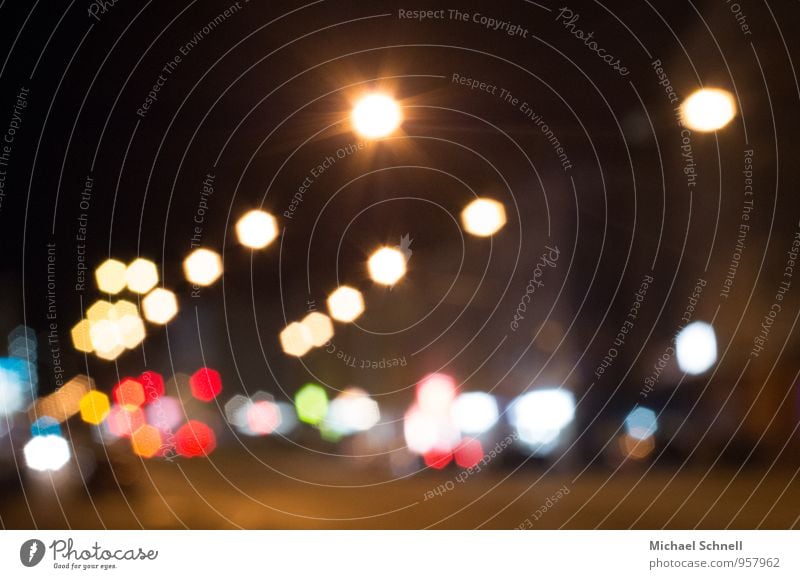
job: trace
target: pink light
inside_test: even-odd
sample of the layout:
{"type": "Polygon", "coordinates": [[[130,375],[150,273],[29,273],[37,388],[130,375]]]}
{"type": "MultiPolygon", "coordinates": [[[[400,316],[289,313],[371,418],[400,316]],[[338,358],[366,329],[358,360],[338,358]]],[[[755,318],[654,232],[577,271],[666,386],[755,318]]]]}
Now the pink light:
{"type": "Polygon", "coordinates": [[[442,414],[449,413],[451,406],[457,395],[457,387],[455,381],[451,376],[445,374],[437,373],[426,376],[423,380],[418,383],[416,396],[419,407],[423,412],[431,414],[442,414]]]}
{"type": "Polygon", "coordinates": [[[454,454],[457,465],[463,468],[471,468],[478,464],[484,457],[484,451],[479,440],[474,438],[466,437],[460,443],[455,450],[454,454]]]}
{"type": "Polygon", "coordinates": [[[268,401],[259,401],[250,405],[247,411],[247,421],[248,427],[253,434],[262,435],[266,435],[270,434],[280,425],[281,419],[280,411],[276,404],[268,401]]]}
{"type": "Polygon", "coordinates": [[[144,372],[139,376],[138,380],[143,386],[145,394],[145,404],[149,404],[165,394],[165,387],[163,378],[159,373],[149,370],[144,372]]]}

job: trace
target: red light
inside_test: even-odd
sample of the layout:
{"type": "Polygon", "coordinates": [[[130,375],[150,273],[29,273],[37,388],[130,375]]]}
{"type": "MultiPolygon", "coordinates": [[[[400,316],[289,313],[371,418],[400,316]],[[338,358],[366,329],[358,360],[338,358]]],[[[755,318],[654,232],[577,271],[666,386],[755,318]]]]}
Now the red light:
{"type": "Polygon", "coordinates": [[[175,435],[176,450],[180,455],[188,458],[208,455],[213,451],[216,445],[216,438],[213,430],[205,424],[196,420],[191,420],[179,428],[175,435]]]}
{"type": "Polygon", "coordinates": [[[484,451],[479,440],[467,437],[461,441],[455,450],[455,460],[458,465],[463,468],[471,468],[478,464],[484,457],[484,451]]]}
{"type": "Polygon", "coordinates": [[[222,381],[219,373],[213,369],[205,368],[201,368],[190,377],[190,385],[193,396],[198,399],[205,402],[209,402],[215,398],[222,390],[222,381]]]}
{"type": "Polygon", "coordinates": [[[452,453],[433,449],[424,454],[424,460],[426,465],[432,468],[440,470],[446,467],[451,461],[453,457],[452,453]]]}
{"type": "Polygon", "coordinates": [[[137,407],[114,406],[111,410],[106,420],[109,431],[116,436],[129,438],[133,432],[141,428],[145,423],[145,417],[143,411],[137,407]]]}
{"type": "Polygon", "coordinates": [[[165,394],[165,387],[163,378],[159,373],[152,371],[144,371],[139,377],[139,381],[143,386],[145,394],[145,404],[149,404],[165,394]]]}
{"type": "Polygon", "coordinates": [[[132,378],[123,378],[122,381],[115,386],[112,391],[114,399],[119,405],[131,408],[137,408],[142,406],[145,401],[145,392],[142,383],[132,378]]]}
{"type": "Polygon", "coordinates": [[[268,401],[259,401],[251,405],[247,412],[247,417],[248,427],[253,434],[266,435],[271,433],[280,425],[281,419],[280,410],[276,404],[268,401]]]}

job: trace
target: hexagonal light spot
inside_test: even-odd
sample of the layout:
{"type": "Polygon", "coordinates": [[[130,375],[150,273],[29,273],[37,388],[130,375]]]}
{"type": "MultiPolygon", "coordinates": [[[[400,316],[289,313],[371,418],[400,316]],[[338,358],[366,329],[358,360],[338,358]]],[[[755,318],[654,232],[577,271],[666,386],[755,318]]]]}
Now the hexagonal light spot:
{"type": "Polygon", "coordinates": [[[293,322],[286,327],[280,334],[280,341],[283,351],[287,354],[293,356],[300,357],[306,354],[313,346],[313,337],[310,329],[301,323],[293,322]]]}
{"type": "Polygon", "coordinates": [[[95,277],[98,287],[102,292],[110,294],[118,294],[126,285],[126,265],[118,260],[108,259],[99,266],[95,272],[95,277]]]}
{"type": "Polygon", "coordinates": [[[352,322],[360,316],[364,310],[364,303],[362,293],[354,288],[347,286],[341,286],[330,295],[327,300],[327,306],[332,318],[339,321],[347,323],[352,322]]]}
{"type": "Polygon", "coordinates": [[[312,312],[307,315],[300,323],[306,327],[311,335],[311,342],[314,347],[319,347],[327,343],[333,337],[334,333],[333,323],[327,315],[319,312],[312,312]]]}
{"type": "Polygon", "coordinates": [[[207,286],[213,284],[222,274],[223,269],[222,265],[222,261],[218,253],[208,249],[201,248],[193,251],[184,261],[183,265],[186,278],[192,283],[202,286],[207,286]]]}
{"type": "Polygon", "coordinates": [[[108,415],[110,411],[110,402],[107,395],[96,390],[92,390],[82,397],[79,404],[81,419],[88,424],[99,425],[108,415]]]}
{"type": "Polygon", "coordinates": [[[487,237],[493,235],[505,225],[506,221],[506,215],[504,207],[501,203],[495,200],[486,198],[480,198],[471,202],[461,213],[461,218],[464,229],[470,234],[481,237],[487,237]]]}
{"type": "Polygon", "coordinates": [[[236,225],[236,232],[239,242],[246,247],[253,249],[261,249],[267,247],[278,235],[278,225],[274,216],[262,210],[253,210],[248,212],[240,218],[236,225]]]}
{"type": "Polygon", "coordinates": [[[90,335],[90,324],[89,320],[83,319],[71,329],[71,336],[73,344],[76,350],[86,353],[91,353],[94,349],[90,335]]]}
{"type": "Polygon", "coordinates": [[[150,291],[158,282],[158,272],[156,266],[153,262],[143,258],[137,258],[127,267],[125,277],[127,286],[130,291],[140,294],[144,294],[150,291]]]}
{"type": "Polygon", "coordinates": [[[152,291],[143,299],[142,304],[145,318],[151,323],[160,324],[166,324],[177,314],[178,308],[176,297],[174,293],[164,288],[157,288],[152,291]]]}

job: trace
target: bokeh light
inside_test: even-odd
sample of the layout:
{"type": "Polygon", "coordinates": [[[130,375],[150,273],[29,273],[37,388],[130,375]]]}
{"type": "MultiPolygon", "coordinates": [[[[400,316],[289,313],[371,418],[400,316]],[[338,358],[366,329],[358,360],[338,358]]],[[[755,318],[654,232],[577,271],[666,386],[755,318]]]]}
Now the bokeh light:
{"type": "Polygon", "coordinates": [[[328,407],[328,397],[326,391],[320,386],[316,384],[306,384],[295,394],[295,405],[298,418],[303,422],[314,425],[320,424],[325,419],[328,407]]]}
{"type": "Polygon", "coordinates": [[[658,423],[656,413],[652,410],[641,406],[632,410],[625,419],[625,427],[627,435],[635,439],[642,440],[652,437],[658,431],[658,423]]]}
{"type": "Polygon", "coordinates": [[[623,454],[626,458],[637,460],[641,460],[647,458],[653,451],[655,447],[655,442],[652,436],[641,439],[628,435],[623,435],[620,439],[620,447],[623,454]]]}
{"type": "Polygon", "coordinates": [[[327,427],[339,435],[344,436],[368,430],[377,424],[380,419],[380,413],[378,403],[369,396],[367,392],[359,388],[348,388],[343,391],[330,403],[325,421],[327,427]]]}
{"type": "Polygon", "coordinates": [[[394,132],[399,126],[402,121],[402,115],[399,105],[394,99],[387,95],[379,93],[371,93],[361,98],[356,104],[352,112],[351,118],[355,131],[362,136],[371,139],[385,137],[394,132]]]}
{"type": "Polygon", "coordinates": [[[8,416],[14,413],[19,412],[23,409],[25,402],[25,384],[23,372],[23,363],[21,360],[9,358],[0,358],[0,416],[8,416]]]}
{"type": "Polygon", "coordinates": [[[482,392],[469,392],[460,394],[454,401],[451,411],[453,422],[461,432],[469,434],[481,434],[488,431],[498,422],[499,412],[496,400],[492,395],[482,392]]]}
{"type": "Polygon", "coordinates": [[[332,318],[338,321],[348,323],[352,322],[360,316],[364,310],[364,303],[362,293],[354,288],[347,286],[341,286],[328,296],[327,303],[328,310],[332,318]]]}
{"type": "Polygon", "coordinates": [[[95,272],[95,277],[99,291],[109,294],[116,294],[126,287],[126,274],[127,268],[125,264],[117,260],[109,259],[99,265],[95,272]]]}
{"type": "Polygon", "coordinates": [[[274,216],[262,210],[251,210],[239,219],[236,225],[236,232],[239,243],[246,247],[253,249],[263,249],[273,242],[278,235],[278,225],[274,216]]]}
{"type": "Polygon", "coordinates": [[[457,393],[457,387],[454,377],[441,373],[435,373],[427,376],[418,383],[416,394],[417,402],[421,410],[427,413],[439,415],[445,415],[449,414],[457,393]]]}
{"type": "Polygon", "coordinates": [[[247,428],[250,432],[257,435],[267,435],[272,433],[279,427],[281,420],[281,415],[280,410],[275,403],[267,400],[262,400],[251,403],[247,408],[246,413],[247,428]]]}
{"type": "Polygon", "coordinates": [[[149,404],[165,394],[165,386],[163,378],[160,374],[154,371],[148,370],[141,373],[138,380],[143,386],[145,394],[145,404],[149,404]]]}
{"type": "Polygon", "coordinates": [[[424,453],[423,457],[425,464],[429,467],[439,470],[444,469],[453,459],[453,453],[449,451],[444,451],[437,449],[433,449],[424,453]]]}
{"type": "Polygon", "coordinates": [[[146,398],[144,387],[142,383],[132,378],[123,378],[112,390],[113,397],[116,403],[129,409],[143,406],[146,398]]]}
{"type": "Polygon", "coordinates": [[[531,447],[534,454],[548,454],[557,446],[561,433],[573,420],[575,413],[575,399],[572,393],[563,389],[549,388],[536,390],[526,393],[514,400],[510,408],[510,420],[519,435],[521,441],[531,447]]]}
{"type": "Polygon", "coordinates": [[[481,237],[487,237],[492,235],[499,231],[506,223],[506,215],[504,207],[501,203],[495,200],[486,198],[481,198],[473,201],[462,211],[461,215],[462,225],[467,232],[473,235],[481,237]]]}
{"type": "Polygon", "coordinates": [[[310,335],[311,344],[315,347],[320,347],[330,341],[334,334],[334,328],[331,319],[325,314],[318,312],[312,312],[307,315],[300,323],[307,329],[310,335]]]}
{"type": "Polygon", "coordinates": [[[190,379],[190,386],[192,394],[195,398],[204,402],[209,402],[218,396],[222,390],[222,380],[220,374],[215,370],[208,368],[201,368],[192,375],[190,379]]]}
{"type": "Polygon", "coordinates": [[[158,282],[158,272],[155,264],[147,259],[137,258],[127,267],[125,275],[126,284],[129,290],[138,294],[145,294],[151,290],[158,282]]]}
{"type": "Polygon", "coordinates": [[[133,452],[138,456],[145,458],[150,458],[158,454],[162,447],[162,439],[160,430],[154,426],[148,424],[144,424],[131,434],[131,444],[133,452]]]}
{"type": "Polygon", "coordinates": [[[29,410],[29,414],[34,419],[40,416],[51,416],[61,423],[80,412],[80,403],[83,398],[93,387],[93,381],[85,375],[78,375],[67,382],[61,388],[50,394],[37,400],[29,410]]]}
{"type": "Polygon", "coordinates": [[[113,405],[104,424],[110,433],[118,437],[128,438],[137,430],[145,424],[145,415],[141,408],[136,407],[113,405]]]}
{"type": "Polygon", "coordinates": [[[172,291],[162,288],[156,288],[145,297],[142,302],[142,307],[145,319],[152,323],[163,325],[172,320],[178,311],[178,306],[176,296],[172,291]]]}
{"type": "Polygon", "coordinates": [[[96,390],[91,390],[81,398],[79,405],[81,419],[88,424],[97,425],[101,424],[103,420],[107,417],[110,411],[110,401],[107,395],[96,390]]]}
{"type": "Polygon", "coordinates": [[[371,279],[375,282],[382,285],[391,286],[395,285],[407,272],[405,255],[398,249],[393,247],[382,247],[374,252],[368,260],[368,271],[371,279]]]}
{"type": "Polygon", "coordinates": [[[216,446],[216,437],[214,431],[209,426],[202,422],[197,420],[190,420],[179,428],[175,434],[175,446],[178,454],[187,458],[206,456],[212,452],[216,446]]]}
{"type": "Polygon", "coordinates": [[[70,459],[71,455],[69,445],[63,437],[55,435],[49,435],[47,436],[38,436],[34,437],[24,446],[23,451],[27,466],[32,469],[38,471],[57,471],[63,467],[70,459]]]}
{"type": "Polygon", "coordinates": [[[31,425],[31,436],[44,436],[53,435],[60,436],[62,433],[60,423],[55,418],[48,416],[42,416],[34,421],[31,425]]]}
{"type": "Polygon", "coordinates": [[[484,457],[484,451],[481,443],[478,439],[466,437],[459,443],[454,451],[454,458],[457,465],[463,468],[471,468],[477,465],[484,457]]]}
{"type": "Polygon", "coordinates": [[[71,336],[73,345],[77,351],[85,353],[92,353],[94,350],[94,346],[91,339],[90,330],[91,325],[89,319],[84,319],[77,323],[71,330],[71,336]]]}
{"type": "Polygon", "coordinates": [[[313,346],[313,337],[310,329],[302,323],[298,322],[294,322],[290,324],[280,333],[279,338],[282,349],[288,355],[299,357],[304,356],[313,346]]]}
{"type": "Polygon", "coordinates": [[[683,125],[692,130],[702,132],[712,132],[723,128],[735,117],[737,108],[733,95],[729,92],[721,89],[714,89],[706,88],[698,90],[685,99],[681,105],[681,120],[683,125]]]}
{"type": "Polygon", "coordinates": [[[678,365],[682,371],[692,375],[702,374],[712,367],[717,359],[717,342],[713,327],[706,322],[696,321],[686,326],[676,337],[676,354],[678,365]]]}
{"type": "Polygon", "coordinates": [[[184,260],[183,265],[185,276],[189,282],[202,286],[209,286],[219,279],[223,270],[222,261],[218,253],[204,248],[200,248],[195,250],[184,260]]]}

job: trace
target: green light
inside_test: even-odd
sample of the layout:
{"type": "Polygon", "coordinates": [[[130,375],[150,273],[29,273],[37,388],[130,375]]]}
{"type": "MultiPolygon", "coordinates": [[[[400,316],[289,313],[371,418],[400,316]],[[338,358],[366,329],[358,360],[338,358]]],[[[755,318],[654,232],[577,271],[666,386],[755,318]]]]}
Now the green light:
{"type": "Polygon", "coordinates": [[[295,396],[295,402],[297,414],[300,420],[309,424],[316,425],[322,422],[326,415],[328,406],[328,398],[326,392],[321,386],[314,384],[307,384],[299,390],[295,396]]]}

